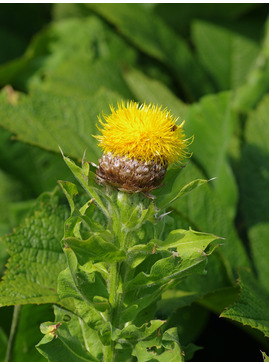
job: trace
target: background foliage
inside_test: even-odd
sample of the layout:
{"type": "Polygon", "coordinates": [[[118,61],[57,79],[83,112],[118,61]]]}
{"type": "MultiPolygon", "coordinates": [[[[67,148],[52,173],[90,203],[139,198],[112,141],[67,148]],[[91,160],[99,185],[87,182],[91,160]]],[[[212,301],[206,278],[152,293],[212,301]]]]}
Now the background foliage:
{"type": "MultiPolygon", "coordinates": [[[[195,136],[192,159],[180,173],[172,167],[167,174],[165,189],[167,193],[175,186],[182,186],[191,180],[217,177],[215,180],[174,202],[172,215],[176,217],[177,227],[205,231],[225,238],[224,244],[211,255],[207,267],[207,275],[190,277],[175,290],[165,294],[159,308],[159,318],[170,316],[171,326],[177,326],[180,339],[184,346],[192,343],[205,349],[194,352],[193,360],[220,361],[263,360],[260,350],[269,354],[269,280],[269,215],[268,211],[269,199],[269,128],[267,118],[269,110],[269,34],[268,5],[262,4],[0,4],[0,85],[2,89],[0,95],[0,233],[3,237],[0,244],[0,273],[4,272],[6,263],[8,267],[0,287],[0,305],[23,304],[15,340],[12,361],[40,361],[45,360],[34,347],[42,336],[39,329],[40,323],[53,318],[52,302],[56,302],[55,290],[57,274],[63,269],[64,259],[58,240],[63,236],[62,220],[68,216],[68,206],[62,197],[47,192],[35,200],[41,193],[54,190],[58,180],[73,180],[59,152],[59,144],[65,154],[79,161],[86,149],[86,159],[96,163],[101,153],[91,135],[96,133],[97,114],[109,111],[109,105],[128,99],[167,106],[180,120],[186,120],[186,134],[195,136]],[[44,236],[49,228],[58,234],[44,236]],[[46,249],[40,249],[41,236],[46,249]]],[[[13,307],[0,307],[0,359],[4,361],[13,307]]]]}

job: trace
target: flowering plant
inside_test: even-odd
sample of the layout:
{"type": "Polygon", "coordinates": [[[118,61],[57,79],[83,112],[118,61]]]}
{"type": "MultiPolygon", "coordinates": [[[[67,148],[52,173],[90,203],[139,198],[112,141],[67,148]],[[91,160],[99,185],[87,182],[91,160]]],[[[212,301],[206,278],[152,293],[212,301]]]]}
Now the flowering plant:
{"type": "MultiPolygon", "coordinates": [[[[118,359],[123,339],[114,335],[131,324],[138,328],[154,320],[167,321],[152,334],[160,339],[168,329],[177,327],[177,339],[186,361],[257,361],[268,360],[269,346],[268,300],[269,296],[269,213],[269,155],[268,150],[269,128],[268,120],[269,106],[269,24],[267,4],[142,4],[56,3],[52,4],[1,4],[2,45],[0,59],[0,312],[0,360],[24,362],[46,360],[35,347],[43,336],[40,330],[40,322],[51,321],[51,326],[41,325],[48,344],[43,341],[38,348],[52,360],[82,360],[95,346],[98,360],[108,357],[109,351],[98,325],[87,317],[92,303],[112,326],[112,356],[118,359]],[[177,230],[209,232],[225,238],[225,243],[208,258],[210,251],[197,248],[204,259],[197,269],[206,263],[206,274],[191,273],[170,287],[169,282],[158,288],[156,282],[146,282],[144,288],[126,290],[125,281],[132,277],[123,275],[132,251],[143,245],[148,248],[147,257],[131,269],[141,280],[165,263],[166,256],[172,252],[179,267],[186,257],[178,247],[164,249],[161,243],[177,230]],[[155,287],[161,291],[159,296],[127,323],[115,324],[110,295],[113,263],[120,269],[118,295],[122,312],[155,287]],[[61,285],[67,267],[66,248],[73,251],[77,260],[77,274],[71,273],[75,283],[61,285]],[[70,243],[87,240],[91,250],[100,246],[96,259],[80,248],[81,254],[70,243]],[[183,143],[182,148],[154,149],[154,143],[165,146],[163,136],[168,134],[169,138],[183,143]],[[141,113],[147,120],[148,133],[140,133],[129,121],[141,120],[141,113]],[[117,263],[111,252],[106,253],[101,237],[122,254],[117,263]],[[82,290],[79,283],[84,282],[84,272],[91,284],[90,289],[82,290]],[[107,292],[105,296],[95,289],[100,285],[102,281],[107,292]],[[150,148],[160,153],[143,161],[144,156],[149,156],[150,148]],[[151,147],[146,150],[140,147],[151,137],[151,147]],[[112,135],[107,127],[115,123],[119,126],[112,135]],[[117,228],[117,222],[122,220],[129,230],[117,228]],[[171,109],[171,127],[161,116],[169,115],[171,109]],[[98,336],[93,347],[89,338],[94,332],[98,336]],[[64,163],[58,146],[75,164],[67,157],[64,163]],[[82,181],[77,182],[67,164],[82,181]],[[21,15],[18,22],[11,21],[17,13],[21,15]],[[66,310],[67,316],[60,316],[59,309],[66,310]],[[103,110],[97,127],[96,116],[103,110]],[[204,183],[212,177],[216,177],[213,183],[204,183]],[[126,155],[132,150],[140,155],[126,155]],[[189,146],[193,134],[196,141],[189,146]],[[166,110],[153,105],[165,105],[166,110]],[[116,150],[110,147],[118,141],[116,150]],[[93,297],[84,293],[93,291],[93,297]],[[181,116],[178,121],[172,115],[181,116]]],[[[130,339],[123,359],[138,360],[135,351],[129,348],[144,344],[147,350],[137,350],[137,354],[166,352],[162,346],[151,346],[146,343],[150,338],[130,339]]]]}
{"type": "Polygon", "coordinates": [[[185,138],[182,122],[178,127],[176,121],[168,111],[155,106],[131,102],[118,105],[118,109],[111,108],[112,114],[105,117],[106,124],[100,120],[102,127],[102,135],[96,137],[104,151],[98,166],[93,166],[83,158],[81,168],[63,154],[64,160],[82,187],[87,198],[74,183],[59,181],[60,185],[69,203],[71,214],[65,223],[65,229],[62,245],[67,264],[66,268],[59,274],[57,291],[60,299],[60,304],[54,306],[55,322],[46,322],[41,325],[41,331],[45,335],[36,348],[50,361],[63,361],[64,357],[77,361],[183,361],[185,355],[189,355],[193,348],[183,348],[178,337],[177,328],[172,326],[168,317],[159,317],[158,312],[162,304],[162,294],[178,285],[186,277],[192,274],[204,274],[207,258],[217,246],[217,236],[191,230],[169,229],[166,225],[173,225],[173,220],[169,214],[169,204],[207,181],[205,180],[194,180],[173,194],[154,196],[148,193],[161,186],[169,164],[189,155],[186,149],[191,140],[185,138]],[[96,175],[92,170],[96,167],[96,175]]]}

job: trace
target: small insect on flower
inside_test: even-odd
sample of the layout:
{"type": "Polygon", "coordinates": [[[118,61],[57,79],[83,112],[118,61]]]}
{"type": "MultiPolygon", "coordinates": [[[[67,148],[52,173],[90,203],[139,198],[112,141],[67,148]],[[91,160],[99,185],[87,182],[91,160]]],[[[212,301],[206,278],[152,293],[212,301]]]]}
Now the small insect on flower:
{"type": "Polygon", "coordinates": [[[102,127],[98,127],[102,135],[95,136],[99,142],[99,146],[103,148],[104,153],[101,159],[99,159],[99,165],[96,171],[97,181],[101,184],[108,183],[122,190],[130,192],[148,192],[159,187],[165,176],[168,165],[175,162],[180,162],[183,158],[191,156],[186,150],[192,138],[186,139],[183,129],[184,122],[178,126],[175,119],[168,110],[151,104],[147,105],[145,103],[140,105],[135,102],[131,101],[126,104],[123,102],[118,104],[117,110],[110,106],[111,111],[111,115],[103,115],[104,122],[99,115],[99,121],[102,127]]]}

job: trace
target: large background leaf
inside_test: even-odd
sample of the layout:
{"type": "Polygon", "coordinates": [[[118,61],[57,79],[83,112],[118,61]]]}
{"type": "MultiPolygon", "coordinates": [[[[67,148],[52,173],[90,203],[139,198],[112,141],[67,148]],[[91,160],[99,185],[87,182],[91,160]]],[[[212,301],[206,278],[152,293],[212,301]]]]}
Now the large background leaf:
{"type": "Polygon", "coordinates": [[[241,289],[240,299],[232,306],[227,309],[222,313],[222,317],[230,318],[239,322],[244,325],[248,325],[263,332],[265,336],[269,337],[269,323],[268,300],[268,293],[264,291],[253,275],[250,272],[242,270],[240,276],[240,280],[239,282],[241,289]]]}
{"type": "Polygon", "coordinates": [[[59,152],[59,145],[63,151],[69,155],[81,158],[86,149],[88,159],[96,162],[98,151],[95,140],[92,135],[98,133],[95,125],[98,113],[103,110],[108,112],[108,107],[109,103],[116,103],[119,97],[113,93],[105,91],[101,92],[92,98],[76,100],[69,96],[56,96],[49,92],[37,91],[33,91],[30,97],[20,94],[20,100],[18,105],[12,105],[7,101],[5,91],[1,94],[0,108],[0,112],[6,116],[1,119],[1,125],[16,134],[21,141],[38,146],[50,151],[59,152]]]}
{"type": "Polygon", "coordinates": [[[57,302],[59,299],[56,291],[57,277],[59,273],[65,266],[65,258],[61,248],[60,242],[63,236],[63,224],[68,215],[69,211],[68,206],[64,203],[59,203],[60,196],[57,193],[53,194],[44,194],[35,205],[33,215],[26,219],[24,224],[19,227],[12,233],[2,238],[3,242],[7,247],[7,250],[10,256],[7,266],[8,268],[0,285],[0,306],[33,303],[40,303],[57,302]]]}
{"type": "Polygon", "coordinates": [[[250,247],[252,256],[254,261],[255,271],[257,272],[259,280],[266,290],[269,292],[269,283],[268,279],[269,271],[269,246],[268,242],[269,230],[269,213],[268,209],[269,203],[269,149],[268,145],[269,131],[269,127],[267,117],[269,110],[268,102],[269,98],[267,94],[261,102],[256,110],[251,113],[247,121],[246,133],[245,135],[246,141],[242,153],[242,158],[240,166],[240,185],[242,189],[242,210],[248,230],[248,237],[250,241],[250,247]]]}
{"type": "Polygon", "coordinates": [[[245,82],[249,71],[253,65],[259,50],[259,46],[257,42],[258,36],[254,37],[253,29],[259,30],[255,21],[250,25],[249,21],[245,23],[239,24],[233,27],[222,26],[218,24],[200,21],[196,21],[192,23],[192,33],[194,42],[201,62],[216,84],[218,90],[224,90],[235,89],[240,86],[245,82]]]}
{"type": "Polygon", "coordinates": [[[99,14],[103,16],[120,30],[122,34],[135,44],[139,49],[160,61],[170,68],[174,75],[175,79],[181,87],[185,88],[186,92],[191,99],[200,95],[199,90],[203,89],[203,92],[210,92],[212,89],[203,71],[196,62],[187,44],[179,35],[177,35],[162,22],[157,16],[142,8],[140,4],[122,5],[114,4],[104,7],[97,4],[87,5],[99,14]],[[187,79],[183,82],[183,78],[187,79]]]}

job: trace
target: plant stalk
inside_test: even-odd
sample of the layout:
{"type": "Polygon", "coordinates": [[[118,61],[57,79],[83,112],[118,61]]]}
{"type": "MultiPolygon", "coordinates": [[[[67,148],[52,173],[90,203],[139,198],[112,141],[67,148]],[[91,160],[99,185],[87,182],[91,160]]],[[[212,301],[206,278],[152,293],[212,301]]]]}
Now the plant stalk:
{"type": "Polygon", "coordinates": [[[16,331],[19,321],[21,309],[22,306],[20,305],[15,305],[14,308],[11,326],[10,332],[7,349],[5,358],[5,362],[10,362],[12,357],[12,351],[15,337],[16,331]]]}
{"type": "MultiPolygon", "coordinates": [[[[118,309],[119,297],[118,290],[120,279],[120,265],[117,263],[113,263],[110,270],[110,277],[109,296],[109,300],[111,308],[111,310],[109,320],[111,323],[112,327],[117,327],[118,323],[118,309]]],[[[111,339],[111,344],[107,346],[105,346],[104,351],[104,361],[107,362],[112,362],[114,361],[115,351],[115,343],[111,339]]]]}

